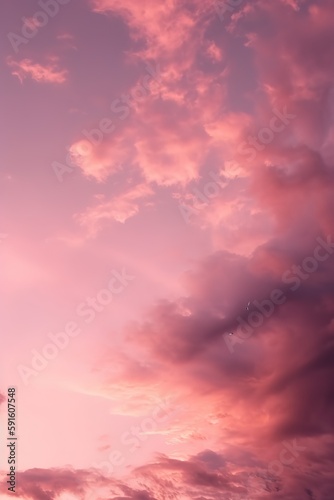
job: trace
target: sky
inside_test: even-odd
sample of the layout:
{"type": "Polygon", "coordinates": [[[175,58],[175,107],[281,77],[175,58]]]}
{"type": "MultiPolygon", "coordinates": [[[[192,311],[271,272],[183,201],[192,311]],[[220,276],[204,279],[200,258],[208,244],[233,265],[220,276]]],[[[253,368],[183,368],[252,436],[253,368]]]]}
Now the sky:
{"type": "Polygon", "coordinates": [[[334,221],[334,70],[333,66],[334,8],[333,0],[41,0],[3,1],[1,57],[1,181],[0,256],[3,276],[1,281],[0,448],[0,500],[245,500],[332,500],[334,496],[334,221]],[[15,434],[9,435],[9,417],[15,434]]]}

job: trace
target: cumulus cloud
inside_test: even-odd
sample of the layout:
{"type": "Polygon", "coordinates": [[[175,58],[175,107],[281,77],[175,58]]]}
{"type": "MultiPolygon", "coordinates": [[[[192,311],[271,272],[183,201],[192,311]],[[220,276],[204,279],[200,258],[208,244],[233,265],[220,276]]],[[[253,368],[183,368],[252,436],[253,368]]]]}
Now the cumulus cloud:
{"type": "MultiPolygon", "coordinates": [[[[103,350],[95,368],[95,393],[113,400],[115,413],[132,417],[145,414],[156,401],[170,394],[173,411],[169,420],[156,431],[172,449],[169,455],[160,455],[135,470],[127,483],[106,478],[94,471],[55,470],[32,470],[19,473],[20,495],[41,500],[56,500],[56,495],[68,490],[84,498],[93,488],[98,498],[145,500],[160,500],[177,498],[210,500],[333,499],[334,373],[334,311],[333,288],[334,258],[331,243],[323,244],[314,270],[305,272],[305,268],[313,264],[316,246],[334,235],[333,210],[333,70],[332,59],[334,6],[330,0],[320,2],[289,0],[244,2],[221,24],[211,2],[111,0],[93,0],[93,11],[121,19],[136,44],[129,62],[155,62],[159,69],[159,82],[140,99],[122,100],[126,111],[109,137],[90,133],[91,141],[76,140],[70,148],[70,156],[87,179],[99,182],[99,189],[120,171],[120,163],[142,180],[131,188],[126,182],[114,195],[96,195],[96,203],[82,210],[75,219],[94,236],[109,221],[124,223],[154,202],[158,187],[171,195],[171,203],[195,203],[194,228],[205,231],[208,255],[196,261],[191,270],[182,274],[183,296],[156,301],[142,319],[125,327],[122,349],[103,350]],[[196,193],[205,194],[212,171],[221,181],[216,195],[199,204],[196,193]],[[263,315],[259,326],[247,326],[248,303],[263,315]],[[285,299],[268,314],[268,301],[277,289],[285,299]],[[290,463],[281,463],[288,450],[290,463]]],[[[9,64],[21,79],[30,76],[38,81],[63,83],[67,77],[61,70],[42,68],[27,60],[9,64]]]]}
{"type": "Polygon", "coordinates": [[[196,498],[200,486],[202,498],[253,498],[331,498],[334,488],[328,474],[334,458],[329,450],[333,442],[333,310],[332,285],[334,266],[332,252],[311,272],[301,275],[301,265],[313,257],[319,236],[324,240],[334,234],[332,193],[333,189],[333,110],[331,50],[333,39],[333,4],[325,0],[319,5],[311,1],[246,2],[232,15],[223,33],[211,27],[211,40],[203,50],[202,36],[213,21],[207,14],[208,2],[187,7],[186,2],[168,2],[161,6],[148,1],[142,7],[129,0],[120,5],[112,0],[95,0],[96,11],[116,14],[124,20],[132,35],[145,41],[136,56],[160,61],[162,78],[159,90],[135,106],[135,112],[125,125],[128,146],[123,139],[114,140],[115,151],[125,153],[129,162],[140,169],[147,182],[171,187],[176,200],[192,200],[194,183],[204,180],[210,167],[224,179],[224,185],[195,218],[199,225],[209,230],[217,250],[184,275],[185,295],[176,300],[162,300],[154,306],[143,321],[128,327],[124,334],[130,350],[141,357],[119,355],[119,360],[126,359],[121,372],[114,373],[109,353],[104,353],[98,371],[101,376],[99,389],[127,401],[136,392],[131,411],[156,395],[174,394],[174,405],[187,404],[187,409],[164,429],[169,443],[175,445],[175,457],[163,457],[139,470],[151,481],[159,482],[161,490],[170,487],[171,498],[180,490],[185,497],[196,498]],[[249,301],[265,303],[276,288],[286,299],[251,332],[247,339],[235,334],[247,317],[246,306],[249,301]],[[302,451],[294,456],[294,466],[287,467],[279,462],[283,447],[297,444],[302,451]],[[232,33],[241,41],[238,49],[228,51],[224,45],[232,33]],[[241,55],[249,63],[244,74],[235,62],[241,55]],[[176,13],[180,21],[174,30],[160,30],[161,25],[168,28],[176,13]],[[196,454],[184,453],[184,444],[196,448],[196,454]],[[282,468],[280,475],[269,465],[278,461],[282,468]],[[227,342],[225,334],[232,331],[235,335],[227,342]],[[238,103],[233,87],[238,84],[238,103]],[[236,73],[248,81],[237,81],[236,73]],[[180,57],[181,42],[186,48],[180,57]]]}
{"type": "MultiPolygon", "coordinates": [[[[156,64],[159,69],[158,80],[155,86],[148,91],[145,99],[131,103],[132,111],[131,116],[123,123],[111,139],[106,139],[110,146],[105,163],[94,168],[84,167],[85,173],[94,171],[112,174],[111,158],[122,155],[126,150],[126,161],[140,169],[147,181],[166,186],[177,184],[183,185],[198,177],[201,168],[206,160],[211,139],[205,130],[205,122],[216,113],[225,96],[224,82],[220,82],[224,74],[223,53],[213,41],[207,43],[202,46],[206,24],[204,13],[210,10],[208,5],[202,6],[201,2],[195,2],[192,8],[187,8],[186,3],[167,2],[162,6],[149,1],[140,6],[129,0],[121,5],[116,2],[99,0],[92,2],[95,11],[106,14],[113,14],[121,17],[130,29],[131,36],[141,38],[144,42],[144,48],[134,55],[134,60],[156,64]],[[199,70],[197,64],[198,52],[202,53],[204,58],[215,65],[209,76],[204,70],[199,70]],[[175,26],[175,17],[179,20],[175,26]]],[[[103,147],[97,147],[97,154],[101,154],[103,147]]]]}
{"type": "Polygon", "coordinates": [[[82,172],[86,178],[99,182],[104,182],[109,176],[118,171],[121,165],[121,160],[124,160],[125,157],[121,150],[121,145],[119,144],[111,146],[104,144],[100,147],[95,145],[90,141],[84,139],[80,139],[72,144],[69,149],[71,160],[82,172]]]}
{"type": "MultiPolygon", "coordinates": [[[[334,411],[331,381],[333,377],[333,303],[330,283],[334,272],[333,256],[324,261],[317,271],[301,279],[297,290],[291,290],[292,268],[314,252],[315,243],[311,238],[298,243],[287,240],[279,244],[269,243],[257,251],[251,259],[222,252],[209,258],[196,271],[186,275],[188,295],[177,302],[162,302],[155,306],[143,325],[129,325],[127,332],[128,341],[141,351],[140,359],[147,364],[145,371],[138,371],[136,359],[128,360],[121,373],[113,374],[108,358],[102,359],[99,368],[105,379],[104,390],[123,399],[131,384],[143,398],[152,390],[157,394],[174,394],[173,407],[188,407],[168,422],[167,440],[175,446],[195,445],[199,454],[204,443],[215,441],[215,450],[224,456],[233,479],[218,475],[190,471],[187,464],[172,461],[166,466],[178,469],[186,484],[188,480],[194,485],[195,479],[221,491],[228,490],[242,498],[263,498],[267,483],[283,492],[281,498],[302,495],[303,476],[309,469],[309,456],[319,453],[319,463],[323,460],[333,439],[333,417],[334,411]],[[239,331],[238,316],[247,319],[246,306],[248,300],[265,301],[277,287],[285,296],[284,304],[276,307],[272,315],[255,328],[247,340],[233,340],[233,353],[223,336],[230,330],[239,331]],[[296,462],[301,475],[283,467],[282,475],[273,473],[269,464],[278,459],[285,442],[297,443],[304,452],[299,452],[296,462]],[[237,453],[236,443],[242,452],[237,453]]],[[[316,479],[307,483],[311,491],[323,492],[320,479],[321,466],[317,465],[316,479]]],[[[160,464],[150,469],[160,472],[164,467],[160,464]]],[[[141,408],[140,397],[136,404],[141,408]]]]}

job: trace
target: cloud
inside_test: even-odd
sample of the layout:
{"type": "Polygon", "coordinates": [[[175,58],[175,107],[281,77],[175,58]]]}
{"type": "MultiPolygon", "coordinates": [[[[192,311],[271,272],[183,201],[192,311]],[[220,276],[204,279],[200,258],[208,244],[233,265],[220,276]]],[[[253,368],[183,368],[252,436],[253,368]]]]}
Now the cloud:
{"type": "Polygon", "coordinates": [[[133,36],[139,35],[145,39],[147,45],[151,45],[153,50],[157,53],[163,51],[173,53],[181,47],[185,39],[189,38],[189,33],[195,26],[195,21],[194,16],[197,16],[197,8],[200,3],[198,1],[194,2],[194,8],[192,11],[184,9],[185,2],[177,3],[173,1],[168,1],[163,4],[157,4],[152,0],[146,0],[140,5],[136,4],[133,0],[126,0],[121,4],[114,0],[94,0],[92,3],[94,7],[95,11],[103,13],[114,13],[121,16],[129,26],[132,31],[133,36]],[[179,19],[177,25],[175,25],[175,18],[179,19]],[[164,29],[160,29],[163,25],[164,29]]]}
{"type": "Polygon", "coordinates": [[[222,50],[216,43],[212,42],[208,45],[207,51],[208,55],[212,58],[213,61],[221,61],[223,57],[222,52],[222,50]]]}
{"type": "MultiPolygon", "coordinates": [[[[171,495],[181,493],[195,499],[198,485],[207,488],[200,498],[225,498],[227,490],[232,498],[290,498],[332,497],[333,485],[330,479],[325,486],[322,478],[324,463],[326,480],[334,459],[329,450],[333,440],[333,326],[334,301],[332,297],[333,257],[322,263],[317,271],[300,280],[300,287],[293,292],[283,276],[313,254],[317,236],[333,235],[333,105],[331,51],[333,43],[333,4],[326,0],[319,5],[310,2],[284,1],[271,3],[261,0],[246,3],[231,17],[227,30],[217,30],[207,12],[209,3],[166,2],[162,5],[147,1],[140,5],[133,1],[96,0],[93,4],[97,11],[120,16],[129,28],[131,36],[144,42],[133,57],[157,61],[161,69],[159,88],[144,100],[133,104],[133,112],[122,128],[100,152],[103,158],[121,158],[140,171],[146,182],[170,187],[176,200],[193,200],[194,182],[205,185],[206,173],[213,170],[224,178],[225,186],[195,217],[195,223],[209,231],[210,241],[215,251],[184,276],[185,295],[175,300],[162,300],[153,306],[142,322],[127,327],[125,337],[131,355],[104,353],[97,371],[102,380],[98,389],[120,400],[119,407],[130,415],[146,406],[150,397],[173,393],[175,405],[188,407],[161,432],[175,448],[174,457],[161,458],[141,470],[166,489],[171,475],[179,481],[171,486],[171,495]],[[236,343],[234,353],[229,352],[223,334],[238,327],[237,318],[244,315],[248,300],[266,301],[275,288],[281,289],[287,300],[242,343],[236,343]],[[298,439],[305,450],[296,458],[296,467],[285,467],[280,478],[268,472],[268,465],[279,458],[284,441],[298,439]],[[252,145],[250,157],[240,150],[240,146],[266,134],[277,110],[282,114],[284,110],[295,117],[269,140],[252,145]],[[115,358],[123,365],[120,371],[114,371],[115,358]],[[173,29],[167,29],[176,18],[180,21],[173,29]],[[198,454],[185,453],[193,446],[198,454]],[[204,32],[211,41],[203,44],[204,32]],[[214,455],[203,455],[208,448],[214,455]]],[[[115,172],[106,162],[102,178],[115,172]]],[[[139,207],[128,207],[130,214],[139,207]]]]}
{"type": "MultiPolygon", "coordinates": [[[[200,454],[204,447],[215,442],[214,452],[222,455],[228,464],[228,472],[206,472],[198,465],[172,460],[162,461],[146,470],[162,480],[167,470],[173,470],[182,483],[176,486],[191,497],[195,491],[187,489],[189,485],[216,488],[219,492],[230,491],[237,498],[263,498],[264,492],[278,488],[282,493],[282,498],[302,498],[303,477],[307,476],[310,467],[316,467],[315,479],[308,484],[310,489],[320,495],[323,490],[320,463],[328,453],[326,449],[334,439],[333,417],[334,413],[332,388],[334,351],[332,318],[334,310],[331,288],[331,281],[334,271],[333,256],[322,263],[318,270],[307,277],[294,292],[282,278],[283,274],[315,251],[311,237],[300,242],[297,237],[292,241],[268,242],[247,258],[223,252],[209,257],[194,271],[186,274],[187,295],[174,302],[162,301],[155,306],[142,324],[130,325],[125,333],[131,349],[140,350],[140,361],[148,367],[143,371],[138,371],[137,359],[128,359],[121,372],[113,373],[114,361],[100,359],[99,369],[104,379],[104,391],[123,400],[127,389],[134,386],[136,394],[143,397],[153,391],[158,395],[173,394],[172,407],[180,407],[180,413],[166,425],[166,438],[178,453],[192,445],[200,454]],[[224,332],[237,328],[237,316],[245,316],[245,306],[248,300],[266,300],[274,288],[280,288],[286,296],[286,303],[276,309],[275,313],[254,330],[250,337],[240,344],[236,343],[234,353],[229,352],[223,337],[224,332]],[[268,464],[278,459],[284,442],[292,442],[297,439],[303,450],[296,459],[296,469],[283,468],[282,476],[270,473],[268,464]],[[310,454],[318,458],[310,464],[310,454]],[[205,407],[205,420],[201,417],[205,407]]],[[[140,396],[136,401],[138,408],[142,405],[140,396]]],[[[208,498],[217,498],[208,490],[208,498]]],[[[328,485],[330,492],[334,485],[328,485]]]]}
{"type": "MultiPolygon", "coordinates": [[[[164,500],[167,496],[172,499],[183,498],[187,500],[198,498],[205,500],[224,500],[227,493],[231,500],[247,499],[250,492],[248,488],[249,480],[245,473],[239,472],[233,475],[223,456],[210,450],[206,450],[201,453],[185,459],[170,458],[164,455],[159,455],[154,462],[136,469],[124,479],[119,479],[105,476],[93,469],[76,469],[62,468],[44,469],[38,468],[17,472],[17,479],[16,494],[25,500],[56,500],[70,495],[83,500],[164,500]]],[[[0,490],[6,491],[7,485],[5,476],[0,484],[0,490]]],[[[264,494],[265,479],[259,474],[260,484],[264,494]]],[[[254,499],[263,499],[263,496],[254,495],[254,499]]]]}
{"type": "MultiPolygon", "coordinates": [[[[84,498],[83,494],[86,486],[91,481],[98,482],[99,475],[90,471],[60,468],[48,469],[35,468],[30,470],[16,472],[16,494],[25,499],[44,500],[55,500],[62,492],[69,492],[77,494],[84,498]]],[[[6,476],[0,485],[3,492],[7,491],[6,476]]]]}
{"type": "Polygon", "coordinates": [[[117,148],[108,146],[105,144],[99,147],[84,139],[80,139],[72,144],[69,149],[71,160],[83,173],[88,179],[93,179],[98,182],[103,182],[112,174],[118,171],[121,164],[119,160],[115,155],[115,149],[117,153],[117,148]]]}
{"type": "MultiPolygon", "coordinates": [[[[131,0],[121,3],[111,0],[96,0],[91,3],[96,12],[120,16],[129,28],[131,36],[142,39],[144,47],[132,54],[134,60],[157,61],[159,68],[159,87],[140,102],[133,103],[131,116],[105,145],[96,147],[97,158],[82,160],[81,166],[85,174],[103,181],[115,171],[114,157],[140,169],[147,181],[167,186],[184,186],[199,178],[210,162],[220,169],[226,160],[236,158],[255,178],[261,174],[259,162],[277,162],[277,156],[289,155],[291,149],[307,139],[313,142],[322,128],[319,121],[326,108],[326,103],[318,106],[332,80],[332,72],[329,68],[329,44],[322,42],[326,37],[331,39],[331,3],[326,1],[321,7],[310,6],[301,17],[296,2],[277,2],[269,8],[266,2],[258,0],[253,8],[249,10],[249,2],[244,2],[239,11],[247,9],[247,19],[234,13],[233,22],[250,42],[242,49],[245,55],[252,53],[252,72],[256,75],[265,98],[253,100],[252,111],[248,113],[233,109],[229,95],[235,76],[234,52],[220,49],[229,38],[225,30],[218,35],[212,27],[215,15],[211,2],[194,2],[191,9],[185,2],[167,2],[162,6],[148,0],[141,7],[131,0]],[[275,107],[281,109],[285,106],[300,119],[283,133],[276,135],[274,142],[257,155],[255,160],[244,165],[246,159],[237,154],[238,147],[250,132],[258,131],[267,126],[275,107]],[[275,30],[270,34],[260,26],[273,22],[280,26],[289,11],[288,24],[284,30],[275,30]],[[273,53],[278,54],[278,65],[269,64],[273,53]],[[306,54],[305,47],[312,40],[310,49],[306,54]],[[305,100],[311,103],[305,108],[305,100]],[[175,27],[175,17],[179,21],[175,27]]],[[[249,91],[240,86],[240,99],[249,100],[249,91]]]]}
{"type": "MultiPolygon", "coordinates": [[[[16,495],[25,500],[56,500],[59,498],[66,498],[66,494],[74,495],[81,500],[119,500],[123,499],[134,500],[157,500],[149,492],[149,488],[142,490],[138,484],[138,489],[132,488],[119,480],[104,476],[97,471],[92,469],[56,468],[49,469],[36,468],[23,471],[16,472],[16,495]]],[[[0,484],[0,491],[7,492],[7,477],[5,476],[0,484]]]]}
{"type": "Polygon", "coordinates": [[[30,78],[39,83],[52,83],[61,84],[66,82],[68,73],[67,70],[63,70],[58,68],[55,62],[43,66],[42,64],[36,63],[29,59],[23,59],[20,61],[14,61],[10,56],[7,60],[7,64],[12,68],[12,75],[17,76],[22,83],[26,78],[30,78]]]}
{"type": "MultiPolygon", "coordinates": [[[[94,182],[85,188],[113,189],[113,195],[98,195],[74,217],[90,235],[96,235],[104,224],[124,223],[154,202],[159,189],[172,200],[168,206],[173,217],[174,201],[192,202],[196,199],[195,190],[205,193],[211,172],[216,172],[223,185],[195,214],[189,234],[201,228],[200,245],[210,253],[182,275],[183,296],[156,301],[139,322],[126,326],[121,352],[103,347],[94,371],[97,380],[92,392],[112,400],[114,412],[129,418],[144,414],[159,400],[170,394],[173,414],[156,432],[170,447],[170,455],[159,455],[132,473],[137,483],[105,478],[96,471],[59,469],[18,472],[19,494],[41,500],[54,500],[65,491],[84,497],[92,491],[98,498],[152,500],[179,498],[209,500],[333,498],[334,427],[333,378],[334,343],[333,254],[304,278],[302,264],[311,260],[318,237],[334,235],[333,211],[334,107],[332,49],[334,41],[334,2],[245,0],[221,24],[212,1],[96,0],[91,1],[93,11],[118,18],[128,30],[126,49],[127,62],[144,69],[137,83],[109,106],[113,126],[85,129],[70,147],[70,157],[87,180],[94,182]],[[265,307],[273,290],[279,288],[287,300],[245,338],[238,337],[240,318],[247,318],[246,303],[257,300],[265,307]],[[283,447],[296,441],[303,448],[289,465],[279,463],[283,447]],[[115,183],[110,177],[130,172],[141,181],[136,185],[115,183]],[[149,62],[157,69],[154,85],[146,67],[149,62]],[[229,350],[224,333],[232,331],[233,350],[229,350]],[[294,116],[286,124],[284,115],[277,130],[277,114],[294,116]],[[140,86],[148,76],[151,82],[140,97],[140,86]],[[269,466],[274,460],[283,472],[274,474],[269,466]]],[[[45,66],[27,60],[7,60],[14,75],[44,83],[64,83],[68,76],[55,59],[45,66]]],[[[83,241],[67,232],[62,240],[74,246],[83,241]]],[[[28,282],[37,280],[34,266],[23,274],[28,282]]],[[[93,96],[91,104],[107,102],[105,96],[93,96]]],[[[192,256],[195,237],[184,251],[192,256]]],[[[69,200],[75,204],[81,200],[80,193],[69,200]]],[[[141,270],[150,268],[137,257],[141,270]]],[[[63,32],[62,41],[67,42],[71,39],[63,32]]],[[[100,246],[93,253],[103,255],[100,246]]]]}
{"type": "Polygon", "coordinates": [[[141,205],[147,205],[147,198],[153,194],[152,188],[142,183],[127,189],[127,190],[111,199],[106,200],[104,196],[99,197],[99,202],[95,207],[90,207],[80,214],[76,214],[76,218],[80,224],[88,228],[90,233],[95,234],[104,222],[113,220],[122,223],[137,214],[141,205]]]}
{"type": "MultiPolygon", "coordinates": [[[[55,500],[63,494],[69,493],[83,500],[164,500],[167,491],[169,498],[177,498],[180,493],[184,494],[184,498],[193,498],[191,494],[203,494],[202,498],[211,499],[213,494],[218,495],[213,498],[222,498],[227,491],[232,494],[231,498],[235,499],[240,498],[235,495],[246,493],[245,487],[239,486],[240,480],[233,478],[218,467],[222,459],[214,453],[206,452],[200,456],[191,458],[189,461],[173,459],[160,455],[155,463],[136,469],[127,481],[104,476],[96,471],[92,470],[60,469],[31,469],[17,473],[17,483],[16,492],[22,499],[47,500],[55,500]],[[210,470],[212,465],[215,470],[210,470]]],[[[6,488],[6,478],[4,478],[0,486],[3,492],[6,488]]]]}
{"type": "MultiPolygon", "coordinates": [[[[127,110],[127,120],[117,125],[118,129],[111,139],[106,139],[110,152],[105,156],[109,159],[121,155],[126,162],[139,169],[148,182],[169,186],[178,184],[185,185],[198,177],[208,155],[211,139],[205,128],[205,123],[213,118],[225,98],[223,53],[213,41],[202,45],[207,23],[203,18],[203,12],[210,11],[209,6],[197,1],[189,9],[185,2],[177,3],[172,1],[159,5],[149,0],[140,6],[132,1],[128,0],[121,5],[113,0],[97,0],[91,3],[96,12],[120,16],[128,26],[132,37],[143,39],[144,47],[132,55],[132,61],[137,62],[152,63],[158,67],[157,83],[151,86],[144,99],[133,99],[127,110]],[[200,53],[209,65],[215,65],[209,72],[198,68],[197,60],[200,53]],[[175,26],[175,18],[179,19],[175,26]]],[[[89,171],[104,171],[105,176],[113,174],[113,168],[106,159],[105,165],[89,171]]],[[[102,146],[96,149],[104,156],[102,146]]]]}

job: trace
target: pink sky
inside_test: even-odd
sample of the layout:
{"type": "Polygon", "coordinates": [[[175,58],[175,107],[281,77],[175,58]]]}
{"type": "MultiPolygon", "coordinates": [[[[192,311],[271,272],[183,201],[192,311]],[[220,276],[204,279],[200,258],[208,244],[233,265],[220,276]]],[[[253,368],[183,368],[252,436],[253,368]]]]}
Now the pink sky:
{"type": "Polygon", "coordinates": [[[39,500],[333,500],[334,393],[333,389],[334,363],[334,222],[334,94],[333,83],[334,5],[332,0],[247,0],[233,1],[188,0],[12,0],[6,4],[2,18],[2,131],[0,252],[2,261],[1,302],[2,347],[0,389],[1,454],[0,499],[39,500]],[[7,387],[16,387],[17,436],[16,495],[7,490],[7,387]]]}

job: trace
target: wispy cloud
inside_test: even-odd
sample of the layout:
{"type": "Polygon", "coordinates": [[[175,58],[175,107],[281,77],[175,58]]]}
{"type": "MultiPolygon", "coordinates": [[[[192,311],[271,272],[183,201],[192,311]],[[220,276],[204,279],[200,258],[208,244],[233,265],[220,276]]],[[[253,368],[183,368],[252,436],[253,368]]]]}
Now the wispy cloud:
{"type": "Polygon", "coordinates": [[[130,218],[137,214],[141,205],[147,206],[149,202],[147,199],[153,194],[153,190],[147,185],[142,183],[130,188],[124,192],[110,199],[106,199],[105,196],[99,197],[99,203],[93,207],[89,207],[86,211],[75,216],[80,224],[88,228],[90,234],[96,234],[103,223],[113,220],[117,222],[123,223],[130,218]]]}
{"type": "Polygon", "coordinates": [[[67,70],[59,69],[56,63],[52,63],[44,65],[38,63],[34,63],[31,59],[23,59],[19,61],[15,61],[12,57],[7,58],[7,63],[12,70],[12,75],[17,76],[22,83],[26,78],[30,78],[35,81],[39,83],[52,83],[61,84],[66,82],[68,74],[67,70]]]}

